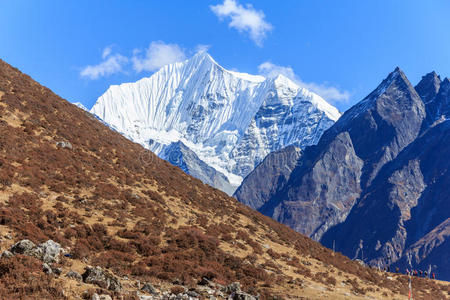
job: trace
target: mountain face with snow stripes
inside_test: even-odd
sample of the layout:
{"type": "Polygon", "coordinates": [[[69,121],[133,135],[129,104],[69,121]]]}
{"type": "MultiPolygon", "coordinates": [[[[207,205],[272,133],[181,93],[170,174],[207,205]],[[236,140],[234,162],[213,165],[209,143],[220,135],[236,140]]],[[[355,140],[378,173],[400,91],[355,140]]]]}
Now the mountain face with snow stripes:
{"type": "MultiPolygon", "coordinates": [[[[196,158],[215,170],[219,177],[225,176],[230,185],[225,188],[223,183],[217,187],[231,194],[248,174],[270,153],[291,145],[303,148],[317,143],[323,132],[331,126],[340,116],[339,111],[319,96],[301,87],[282,75],[275,78],[270,78],[229,71],[220,66],[205,52],[200,52],[188,60],[165,66],[151,76],[132,83],[111,86],[96,102],[90,111],[124,135],[154,152],[161,157],[172,157],[178,155],[167,152],[180,147],[169,147],[174,143],[180,142],[194,153],[196,158]]],[[[203,182],[210,182],[205,178],[199,177],[203,182]]],[[[212,174],[208,171],[197,174],[212,174]]]]}

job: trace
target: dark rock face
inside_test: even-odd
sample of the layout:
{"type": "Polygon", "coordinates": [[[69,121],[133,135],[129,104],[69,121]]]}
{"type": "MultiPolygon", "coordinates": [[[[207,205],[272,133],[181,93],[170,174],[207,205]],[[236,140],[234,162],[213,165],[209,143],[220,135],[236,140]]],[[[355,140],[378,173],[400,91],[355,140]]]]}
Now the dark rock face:
{"type": "Polygon", "coordinates": [[[191,150],[181,142],[175,142],[166,147],[161,155],[162,158],[177,166],[185,172],[199,179],[204,183],[222,190],[229,194],[233,193],[235,187],[231,185],[226,176],[204,162],[191,150]]]}
{"type": "Polygon", "coordinates": [[[363,188],[367,187],[376,175],[383,165],[395,158],[400,151],[417,137],[422,122],[425,117],[425,110],[423,102],[402,71],[397,68],[368,96],[363,100],[348,110],[330,130],[324,134],[324,142],[327,143],[339,133],[345,131],[349,132],[357,156],[365,162],[360,184],[363,188]]]}
{"type": "Polygon", "coordinates": [[[450,276],[450,257],[448,254],[450,251],[450,217],[422,238],[407,248],[404,255],[394,265],[403,268],[409,268],[408,256],[410,255],[412,264],[416,269],[427,271],[430,273],[436,273],[439,279],[449,280],[450,276]]]}
{"type": "Polygon", "coordinates": [[[417,92],[425,103],[428,103],[434,99],[438,93],[440,88],[441,80],[439,76],[433,71],[434,72],[429,73],[422,77],[421,81],[417,84],[415,88],[417,92]]]}
{"type": "MultiPolygon", "coordinates": [[[[331,229],[323,236],[321,242],[325,245],[331,247],[334,243],[337,250],[352,258],[362,258],[362,252],[367,263],[377,265],[388,265],[395,263],[403,268],[407,267],[405,254],[409,252],[413,253],[414,267],[424,270],[428,268],[426,257],[433,252],[445,248],[450,253],[449,243],[444,243],[446,237],[449,233],[448,223],[450,214],[450,204],[447,199],[450,192],[450,137],[450,121],[448,120],[429,129],[420,137],[404,150],[394,161],[383,169],[374,181],[371,187],[366,190],[345,221],[331,229]]],[[[450,269],[450,264],[445,264],[442,259],[433,262],[433,271],[440,273],[450,269]]],[[[448,259],[444,254],[443,260],[448,259]]]]}
{"type": "Polygon", "coordinates": [[[428,121],[427,125],[430,125],[437,121],[450,117],[450,81],[448,77],[441,83],[439,91],[435,98],[431,101],[426,104],[427,114],[427,121],[428,121]]]}
{"type": "MultiPolygon", "coordinates": [[[[331,128],[324,133],[317,146],[308,147],[290,176],[288,182],[275,194],[268,199],[257,201],[265,203],[259,211],[301,232],[318,240],[327,229],[345,220],[348,214],[364,188],[369,185],[383,165],[395,158],[402,149],[415,139],[418,134],[425,115],[424,105],[419,96],[400,69],[396,69],[369,96],[346,112],[331,128]]],[[[253,202],[240,196],[239,200],[245,203],[253,202]]]]}
{"type": "Polygon", "coordinates": [[[441,119],[444,119],[450,117],[450,82],[449,78],[445,78],[442,82],[438,75],[434,71],[424,76],[417,86],[415,88],[425,104],[426,110],[426,120],[423,124],[422,128],[425,130],[430,126],[441,119]]]}
{"type": "MultiPolygon", "coordinates": [[[[343,221],[360,192],[359,180],[362,171],[363,163],[356,155],[348,132],[343,132],[335,138],[309,170],[302,176],[302,184],[293,186],[290,179],[286,186],[290,193],[288,201],[283,201],[275,207],[270,200],[261,210],[264,214],[270,212],[273,218],[291,227],[312,237],[320,236],[330,225],[343,221]]],[[[283,189],[280,193],[285,193],[283,189]]]]}
{"type": "MultiPolygon", "coordinates": [[[[435,72],[426,75],[414,89],[401,70],[396,69],[370,95],[347,111],[321,138],[318,145],[306,148],[291,174],[282,174],[289,180],[280,187],[270,186],[271,190],[277,190],[267,198],[255,197],[255,193],[241,193],[238,198],[243,203],[265,203],[258,210],[263,213],[343,253],[351,258],[360,259],[365,263],[384,266],[389,265],[406,268],[408,252],[412,258],[413,268],[425,270],[429,268],[443,278],[450,278],[449,248],[450,186],[450,81],[447,77],[442,82],[435,72]]],[[[255,176],[251,182],[258,182],[257,169],[248,177],[255,176]]],[[[252,190],[252,185],[239,188],[252,190]]],[[[259,171],[263,175],[267,176],[267,172],[259,171]]]]}
{"type": "Polygon", "coordinates": [[[286,184],[301,155],[301,150],[294,146],[289,146],[278,151],[270,153],[257,167],[254,172],[250,173],[244,180],[240,187],[235,192],[234,197],[243,203],[254,209],[258,210],[274,195],[286,184]]]}

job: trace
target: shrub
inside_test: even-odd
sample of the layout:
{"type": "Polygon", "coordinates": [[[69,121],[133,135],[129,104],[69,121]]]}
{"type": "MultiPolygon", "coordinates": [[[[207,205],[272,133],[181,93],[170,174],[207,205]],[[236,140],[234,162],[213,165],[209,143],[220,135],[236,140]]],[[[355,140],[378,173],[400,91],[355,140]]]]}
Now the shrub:
{"type": "Polygon", "coordinates": [[[177,295],[181,293],[184,293],[185,291],[184,287],[180,286],[175,286],[171,288],[171,293],[177,295]]]}
{"type": "Polygon", "coordinates": [[[281,255],[273,250],[272,249],[268,249],[267,252],[267,253],[270,257],[274,259],[278,259],[281,258],[281,255]]]}
{"type": "Polygon", "coordinates": [[[0,294],[2,299],[27,299],[31,298],[42,299],[67,299],[59,285],[54,281],[53,277],[42,272],[41,267],[42,263],[36,259],[28,256],[18,255],[11,258],[0,259],[0,294]]]}
{"type": "Polygon", "coordinates": [[[79,239],[76,243],[73,249],[73,257],[77,259],[80,259],[88,257],[90,253],[88,243],[87,241],[83,239],[79,239]]]}

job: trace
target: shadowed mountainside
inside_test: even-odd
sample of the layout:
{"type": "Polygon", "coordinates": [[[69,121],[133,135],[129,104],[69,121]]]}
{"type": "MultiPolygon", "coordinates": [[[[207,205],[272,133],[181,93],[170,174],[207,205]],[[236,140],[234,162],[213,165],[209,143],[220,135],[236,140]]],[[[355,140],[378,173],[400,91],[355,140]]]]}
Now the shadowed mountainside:
{"type": "MultiPolygon", "coordinates": [[[[284,175],[289,180],[271,188],[277,192],[266,197],[254,197],[250,191],[256,190],[254,183],[271,176],[269,171],[260,178],[255,176],[264,166],[258,167],[248,176],[252,181],[245,182],[238,190],[247,190],[247,194],[236,194],[238,200],[281,222],[350,257],[363,259],[367,264],[406,268],[406,254],[413,253],[413,268],[424,270],[430,269],[442,278],[450,279],[448,255],[440,257],[436,253],[448,253],[450,249],[445,241],[450,208],[447,200],[449,193],[449,152],[450,82],[448,78],[443,80],[434,72],[427,74],[416,87],[412,86],[402,71],[398,67],[368,96],[348,110],[322,137],[317,146],[307,147],[293,171],[284,175]],[[252,198],[265,205],[254,207],[252,198]]],[[[271,169],[276,170],[284,166],[274,165],[271,169]]]]}

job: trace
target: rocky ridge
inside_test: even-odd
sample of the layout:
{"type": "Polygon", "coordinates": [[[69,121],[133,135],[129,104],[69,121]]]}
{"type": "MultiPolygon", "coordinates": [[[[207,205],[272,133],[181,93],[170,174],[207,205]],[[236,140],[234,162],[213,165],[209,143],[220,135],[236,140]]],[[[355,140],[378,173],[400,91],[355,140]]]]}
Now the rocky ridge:
{"type": "MultiPolygon", "coordinates": [[[[363,259],[366,263],[378,266],[410,267],[406,262],[406,254],[414,253],[414,267],[426,270],[431,269],[445,278],[450,278],[448,272],[450,266],[447,261],[432,255],[433,251],[444,253],[449,244],[444,242],[449,209],[443,197],[448,194],[448,155],[449,79],[442,80],[433,72],[424,76],[417,86],[413,87],[401,70],[396,68],[371,94],[348,110],[322,137],[317,145],[306,148],[297,163],[297,167],[290,173],[288,182],[282,184],[277,193],[257,201],[265,203],[257,210],[321,242],[328,247],[341,251],[351,258],[363,259]],[[434,228],[441,234],[432,234],[434,228]],[[426,259],[433,256],[434,260],[426,259]]],[[[246,199],[252,193],[236,194],[239,201],[252,204],[252,200],[246,199]]],[[[253,190],[252,181],[238,189],[253,190]]],[[[253,173],[258,172],[258,166],[253,173]]]]}

